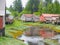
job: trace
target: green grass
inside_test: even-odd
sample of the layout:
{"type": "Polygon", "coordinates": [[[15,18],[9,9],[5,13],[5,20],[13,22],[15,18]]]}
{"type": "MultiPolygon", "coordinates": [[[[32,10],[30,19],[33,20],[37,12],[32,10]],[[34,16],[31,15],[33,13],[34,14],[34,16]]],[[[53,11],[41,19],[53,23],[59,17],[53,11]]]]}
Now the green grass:
{"type": "Polygon", "coordinates": [[[43,41],[49,45],[59,45],[57,40],[46,39],[43,41]]]}
{"type": "Polygon", "coordinates": [[[22,41],[11,38],[3,37],[1,37],[0,40],[0,45],[25,45],[22,41]]]}

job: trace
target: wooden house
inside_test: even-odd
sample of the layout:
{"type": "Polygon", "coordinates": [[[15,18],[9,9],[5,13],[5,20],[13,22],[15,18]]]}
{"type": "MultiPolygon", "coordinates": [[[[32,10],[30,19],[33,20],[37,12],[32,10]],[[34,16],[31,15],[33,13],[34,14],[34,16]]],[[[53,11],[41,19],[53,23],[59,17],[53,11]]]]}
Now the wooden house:
{"type": "Polygon", "coordinates": [[[30,22],[34,21],[35,22],[39,21],[39,17],[33,14],[23,14],[20,19],[23,21],[29,21],[30,22]]]}
{"type": "Polygon", "coordinates": [[[0,36],[4,36],[5,34],[5,0],[0,0],[0,36]]]}
{"type": "Polygon", "coordinates": [[[58,17],[59,19],[59,14],[43,14],[40,16],[40,20],[41,22],[52,23],[54,20],[55,22],[58,17]]]}

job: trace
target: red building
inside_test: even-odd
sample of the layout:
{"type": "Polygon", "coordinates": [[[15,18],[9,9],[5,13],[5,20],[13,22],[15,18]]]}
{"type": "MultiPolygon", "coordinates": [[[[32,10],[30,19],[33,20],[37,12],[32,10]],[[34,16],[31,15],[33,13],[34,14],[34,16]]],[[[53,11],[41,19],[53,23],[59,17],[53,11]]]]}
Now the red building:
{"type": "Polygon", "coordinates": [[[42,14],[40,17],[40,21],[43,22],[45,22],[47,20],[52,21],[50,20],[54,20],[59,17],[59,14],[42,14]]]}
{"type": "Polygon", "coordinates": [[[4,31],[5,25],[5,19],[4,21],[5,17],[5,0],[0,0],[0,36],[4,36],[5,34],[5,29],[4,31]]]}

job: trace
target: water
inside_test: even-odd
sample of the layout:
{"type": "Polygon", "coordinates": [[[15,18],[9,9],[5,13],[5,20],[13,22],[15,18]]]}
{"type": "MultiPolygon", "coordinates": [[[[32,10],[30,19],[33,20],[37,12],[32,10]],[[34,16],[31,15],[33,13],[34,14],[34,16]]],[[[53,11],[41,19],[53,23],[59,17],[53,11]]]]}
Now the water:
{"type": "MultiPolygon", "coordinates": [[[[27,29],[26,30],[22,36],[17,39],[24,40],[26,41],[24,42],[26,42],[30,45],[44,45],[48,44],[49,45],[60,45],[58,43],[59,41],[60,44],[60,40],[59,39],[57,43],[56,41],[55,41],[51,38],[53,40],[47,39],[46,41],[43,37],[42,38],[39,34],[40,29],[45,29],[48,33],[49,31],[46,30],[50,30],[51,29],[43,28],[42,28],[38,26],[33,26],[35,27],[29,27],[31,28],[27,29]],[[26,34],[28,33],[27,32],[32,34],[30,36],[26,34]],[[54,42],[55,42],[55,43],[54,44],[54,42]],[[45,44],[45,43],[46,43],[46,44],[45,44]]],[[[56,39],[57,38],[59,38],[60,39],[60,35],[58,36],[52,37],[56,39]]],[[[52,32],[51,30],[50,32],[52,32]]]]}

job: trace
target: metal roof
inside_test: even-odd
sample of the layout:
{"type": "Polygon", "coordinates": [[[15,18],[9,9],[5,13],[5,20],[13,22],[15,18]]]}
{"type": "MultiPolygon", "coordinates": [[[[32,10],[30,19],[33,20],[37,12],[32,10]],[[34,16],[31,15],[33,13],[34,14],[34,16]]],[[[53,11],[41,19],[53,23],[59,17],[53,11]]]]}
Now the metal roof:
{"type": "Polygon", "coordinates": [[[0,16],[4,16],[5,14],[5,0],[0,0],[0,16]]]}

